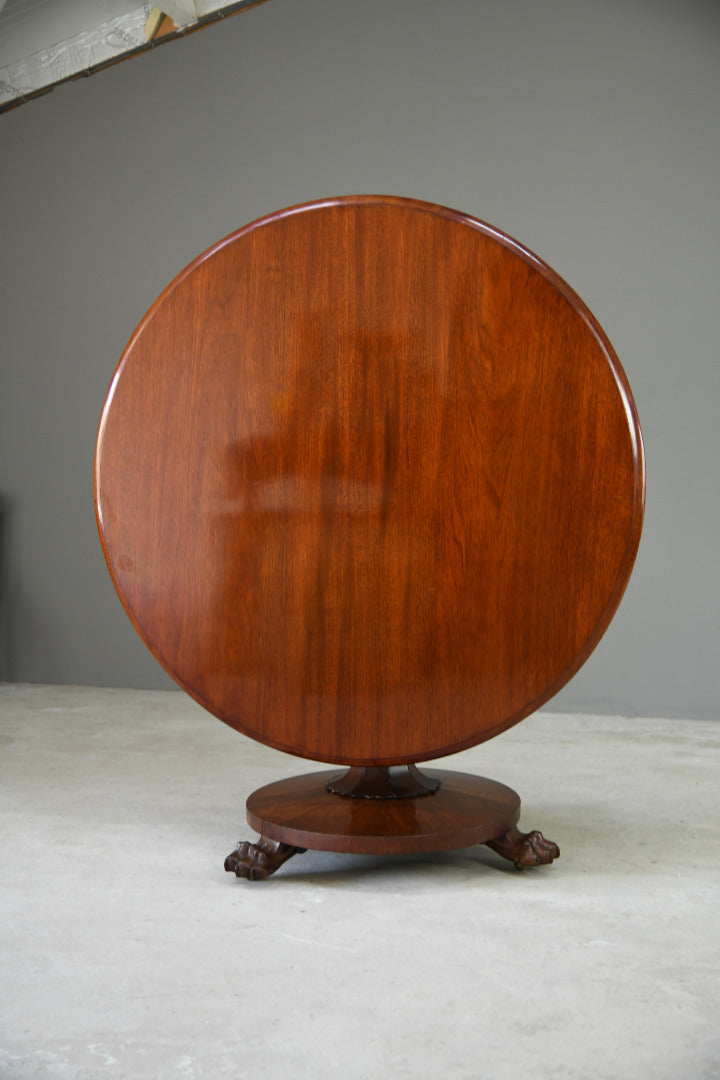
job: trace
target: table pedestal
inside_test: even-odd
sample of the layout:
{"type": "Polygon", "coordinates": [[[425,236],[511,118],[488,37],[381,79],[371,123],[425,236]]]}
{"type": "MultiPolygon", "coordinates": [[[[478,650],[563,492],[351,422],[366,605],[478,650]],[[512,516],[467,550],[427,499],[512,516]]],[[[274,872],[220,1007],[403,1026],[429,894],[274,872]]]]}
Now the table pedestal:
{"type": "MultiPolygon", "coordinates": [[[[241,842],[225,862],[225,869],[252,881],[269,876],[290,857],[308,849],[361,854],[394,854],[430,852],[486,844],[520,868],[549,863],[560,854],[558,847],[535,831],[526,834],[519,832],[520,798],[512,789],[496,781],[457,772],[438,770],[422,773],[411,767],[411,774],[420,789],[420,794],[408,794],[406,777],[393,780],[390,769],[364,770],[377,774],[364,782],[361,776],[353,788],[362,794],[339,794],[337,790],[349,786],[338,770],[326,770],[272,783],[255,791],[247,801],[247,821],[261,836],[257,842],[241,842]]],[[[363,770],[350,770],[348,777],[363,770]]]]}

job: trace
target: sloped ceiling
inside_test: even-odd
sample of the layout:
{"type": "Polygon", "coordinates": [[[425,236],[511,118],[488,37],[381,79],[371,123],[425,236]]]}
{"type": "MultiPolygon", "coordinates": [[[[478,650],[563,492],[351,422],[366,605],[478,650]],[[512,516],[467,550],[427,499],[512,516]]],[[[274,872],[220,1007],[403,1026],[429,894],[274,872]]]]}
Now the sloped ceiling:
{"type": "Polygon", "coordinates": [[[58,83],[81,74],[87,74],[129,55],[153,46],[159,40],[166,41],[262,1],[250,0],[228,4],[218,0],[163,0],[157,6],[135,0],[0,0],[0,112],[48,91],[58,83]]]}
{"type": "Polygon", "coordinates": [[[94,29],[108,21],[125,15],[141,6],[134,0],[7,0],[0,14],[0,68],[27,58],[35,53],[46,50],[75,36],[94,29]]]}

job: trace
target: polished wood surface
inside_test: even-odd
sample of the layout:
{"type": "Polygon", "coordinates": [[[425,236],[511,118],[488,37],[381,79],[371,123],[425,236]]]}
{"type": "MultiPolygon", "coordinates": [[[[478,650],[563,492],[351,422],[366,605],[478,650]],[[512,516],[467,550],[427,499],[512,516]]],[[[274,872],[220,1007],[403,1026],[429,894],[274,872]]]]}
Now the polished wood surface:
{"type": "Polygon", "coordinates": [[[247,801],[248,823],[266,838],[283,842],[299,848],[350,853],[389,854],[436,851],[479,844],[496,839],[518,823],[521,799],[511,788],[492,780],[463,773],[432,769],[427,775],[440,781],[439,789],[432,794],[414,798],[367,799],[338,796],[328,791],[325,785],[341,774],[331,770],[313,773],[273,783],[254,792],[247,801]]]}
{"type": "Polygon", "coordinates": [[[102,543],[115,586],[138,632],[161,663],[188,692],[226,723],[262,742],[311,759],[355,765],[406,763],[437,757],[487,739],[521,719],[560,689],[593,650],[618,605],[633,565],[642,523],[644,478],[640,432],[629,388],[614,352],[588,309],[548,266],[498,231],[450,210],[400,198],[350,197],[294,208],[254,223],[218,244],[179,275],[144,318],[120,361],[103,413],[96,456],[96,504],[102,543]]]}

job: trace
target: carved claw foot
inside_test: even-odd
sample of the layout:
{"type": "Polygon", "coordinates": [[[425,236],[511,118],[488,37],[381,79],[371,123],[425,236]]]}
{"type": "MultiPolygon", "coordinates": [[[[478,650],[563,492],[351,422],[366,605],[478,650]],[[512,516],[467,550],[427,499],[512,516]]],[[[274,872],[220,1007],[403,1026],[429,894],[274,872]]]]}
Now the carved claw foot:
{"type": "Polygon", "coordinates": [[[488,841],[486,845],[503,857],[514,863],[515,867],[520,870],[528,866],[551,864],[560,855],[559,847],[554,843],[545,839],[540,831],[535,830],[526,834],[519,831],[517,827],[513,827],[500,837],[492,841],[488,841]]]}
{"type": "Polygon", "coordinates": [[[261,880],[270,876],[284,863],[295,854],[303,853],[306,849],[297,847],[261,836],[256,843],[244,841],[239,843],[236,848],[225,860],[224,867],[226,871],[235,873],[238,878],[245,878],[249,880],[261,880]]]}

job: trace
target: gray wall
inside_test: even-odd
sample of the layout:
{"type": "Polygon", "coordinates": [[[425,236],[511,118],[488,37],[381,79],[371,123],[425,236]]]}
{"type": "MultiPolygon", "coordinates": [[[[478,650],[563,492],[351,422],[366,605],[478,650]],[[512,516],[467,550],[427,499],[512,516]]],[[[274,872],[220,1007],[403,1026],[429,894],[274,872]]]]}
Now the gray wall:
{"type": "Polygon", "coordinates": [[[9,680],[140,686],[170,685],[135,635],[113,592],[96,535],[90,492],[96,423],[114,366],[133,328],[160,290],[196,254],[240,225],[274,209],[316,197],[351,192],[403,194],[447,204],[488,220],[536,250],[575,287],[603,324],[623,361],[638,403],[646,440],[649,488],[645,531],[633,580],[605,640],[553,707],[668,716],[718,716],[719,512],[717,490],[720,391],[716,343],[720,260],[720,7],[697,0],[273,0],[0,116],[0,298],[0,490],[8,501],[8,596],[1,663],[9,680]]]}

